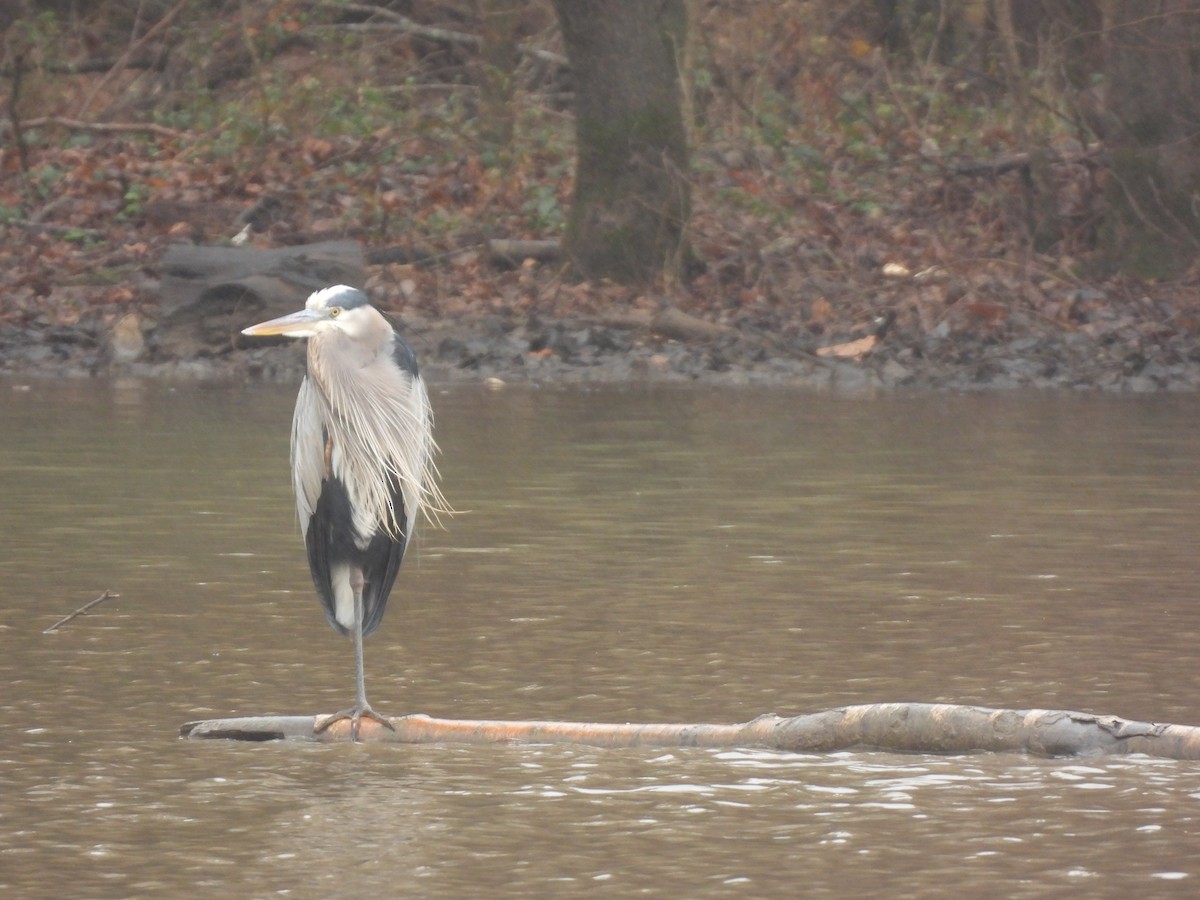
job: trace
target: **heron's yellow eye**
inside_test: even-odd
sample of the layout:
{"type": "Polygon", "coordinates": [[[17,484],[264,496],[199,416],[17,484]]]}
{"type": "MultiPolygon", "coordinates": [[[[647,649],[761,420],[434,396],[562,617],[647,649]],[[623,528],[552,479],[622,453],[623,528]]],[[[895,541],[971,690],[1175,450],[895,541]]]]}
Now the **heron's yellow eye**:
{"type": "Polygon", "coordinates": [[[339,307],[334,307],[329,310],[329,316],[332,318],[337,318],[343,310],[339,307]]]}

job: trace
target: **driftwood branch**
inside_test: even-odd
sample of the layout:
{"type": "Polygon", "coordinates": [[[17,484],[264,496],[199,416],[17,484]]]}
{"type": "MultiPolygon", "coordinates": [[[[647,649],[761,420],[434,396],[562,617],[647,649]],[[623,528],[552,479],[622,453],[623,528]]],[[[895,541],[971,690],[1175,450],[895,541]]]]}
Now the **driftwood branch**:
{"type": "Polygon", "coordinates": [[[698,318],[675,307],[668,307],[658,312],[651,320],[650,326],[653,331],[666,338],[683,341],[708,341],[736,333],[736,330],[730,327],[698,318]]]}
{"type": "Polygon", "coordinates": [[[54,115],[22,120],[20,124],[22,128],[57,126],[71,130],[86,131],[101,133],[148,133],[167,138],[178,139],[185,137],[185,133],[171,128],[153,123],[90,122],[63,116],[54,115]]]}
{"type": "MultiPolygon", "coordinates": [[[[1137,753],[1172,759],[1200,759],[1200,727],[1151,723],[1063,710],[1013,710],[929,703],[881,703],[846,707],[791,717],[764,715],[742,724],[627,724],[441,719],[419,714],[393,719],[394,732],[368,719],[361,720],[359,737],[361,741],[409,744],[446,743],[566,743],[600,747],[664,747],[757,748],[793,752],[830,752],[856,748],[912,753],[1010,752],[1047,757],[1101,756],[1137,753]]],[[[181,727],[181,737],[196,739],[273,740],[349,742],[350,722],[341,720],[318,732],[326,716],[264,716],[190,722],[181,727]]]]}
{"type": "Polygon", "coordinates": [[[489,257],[494,264],[516,267],[530,259],[540,262],[555,262],[561,258],[561,247],[559,242],[554,240],[490,239],[486,241],[489,257]]]}
{"type": "Polygon", "coordinates": [[[75,618],[85,614],[94,607],[107,600],[117,598],[121,596],[107,589],[103,594],[90,601],[70,614],[62,618],[44,630],[44,634],[52,633],[75,618]]]}

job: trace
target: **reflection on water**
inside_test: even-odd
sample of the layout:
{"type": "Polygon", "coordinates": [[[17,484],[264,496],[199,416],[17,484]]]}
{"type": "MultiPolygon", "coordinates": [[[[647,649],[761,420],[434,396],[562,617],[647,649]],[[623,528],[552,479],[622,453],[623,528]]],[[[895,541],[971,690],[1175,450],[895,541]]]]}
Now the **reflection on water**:
{"type": "MultiPolygon", "coordinates": [[[[0,890],[18,896],[238,895],[357,896],[369,891],[455,897],[489,890],[538,896],[598,889],[671,895],[941,895],[973,889],[1001,896],[1194,891],[1200,766],[1154,760],[1047,761],[1013,757],[923,757],[531,747],[309,747],[179,742],[181,722],[204,716],[329,711],[346,705],[353,692],[351,646],[327,628],[312,591],[292,510],[286,456],[293,388],[116,383],[0,385],[0,572],[6,600],[0,608],[0,890]],[[122,595],[48,636],[40,630],[108,588],[122,595]]],[[[898,699],[1075,708],[1163,721],[1200,722],[1195,660],[1200,404],[1195,398],[951,397],[856,399],[683,387],[572,391],[458,388],[434,392],[446,495],[461,512],[442,531],[426,530],[400,577],[382,628],[367,643],[368,682],[376,707],[389,713],[608,720],[735,721],[851,703],[898,699]]]]}

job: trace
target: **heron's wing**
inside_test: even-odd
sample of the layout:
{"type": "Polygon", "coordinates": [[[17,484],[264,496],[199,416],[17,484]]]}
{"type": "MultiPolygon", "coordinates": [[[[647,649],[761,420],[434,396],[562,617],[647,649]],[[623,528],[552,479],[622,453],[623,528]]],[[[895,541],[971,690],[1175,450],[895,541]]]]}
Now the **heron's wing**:
{"type": "Polygon", "coordinates": [[[312,515],[304,524],[306,546],[313,582],[329,623],[342,634],[348,634],[353,625],[352,610],[353,596],[349,581],[350,565],[361,565],[363,573],[363,634],[368,635],[380,625],[393,584],[404,558],[410,523],[405,510],[402,490],[393,484],[391,495],[398,532],[379,525],[363,549],[353,535],[351,501],[342,481],[332,476],[324,481],[312,515]]]}
{"type": "MultiPolygon", "coordinates": [[[[341,483],[335,478],[326,478],[328,434],[315,386],[307,375],[301,383],[293,418],[291,452],[294,491],[299,524],[304,536],[312,580],[329,623],[342,634],[348,633],[347,626],[337,621],[337,594],[348,591],[348,583],[335,586],[335,559],[339,554],[336,542],[344,541],[349,517],[349,500],[341,483]]],[[[344,573],[338,572],[338,581],[345,581],[344,573]]]]}
{"type": "Polygon", "coordinates": [[[326,474],[326,431],[324,427],[322,409],[310,378],[306,376],[301,383],[294,413],[292,429],[291,458],[293,481],[298,517],[301,528],[306,534],[321,491],[322,481],[326,474]]]}
{"type": "Polygon", "coordinates": [[[375,533],[366,551],[363,566],[365,584],[363,594],[364,611],[363,634],[367,635],[376,629],[382,619],[388,598],[404,558],[412,523],[404,504],[403,494],[399,487],[393,486],[392,499],[395,509],[395,521],[402,533],[397,536],[382,528],[375,533]]]}
{"type": "Polygon", "coordinates": [[[330,499],[318,500],[314,514],[302,524],[311,576],[322,606],[330,625],[342,634],[349,634],[349,628],[337,620],[337,607],[333,583],[333,568],[331,556],[333,521],[329,511],[330,499]]]}
{"type": "Polygon", "coordinates": [[[411,347],[397,332],[393,336],[392,357],[397,366],[414,379],[419,377],[419,370],[415,354],[411,347]]]}

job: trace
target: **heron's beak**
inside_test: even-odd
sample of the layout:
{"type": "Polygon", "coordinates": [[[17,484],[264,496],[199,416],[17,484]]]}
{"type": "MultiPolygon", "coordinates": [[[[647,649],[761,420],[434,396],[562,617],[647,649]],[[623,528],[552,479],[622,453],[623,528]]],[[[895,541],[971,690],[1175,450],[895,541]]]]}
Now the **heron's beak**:
{"type": "Polygon", "coordinates": [[[315,326],[322,318],[321,314],[307,309],[303,309],[297,312],[257,324],[253,325],[242,330],[242,334],[254,336],[283,335],[294,337],[305,337],[312,336],[315,332],[315,326]]]}

